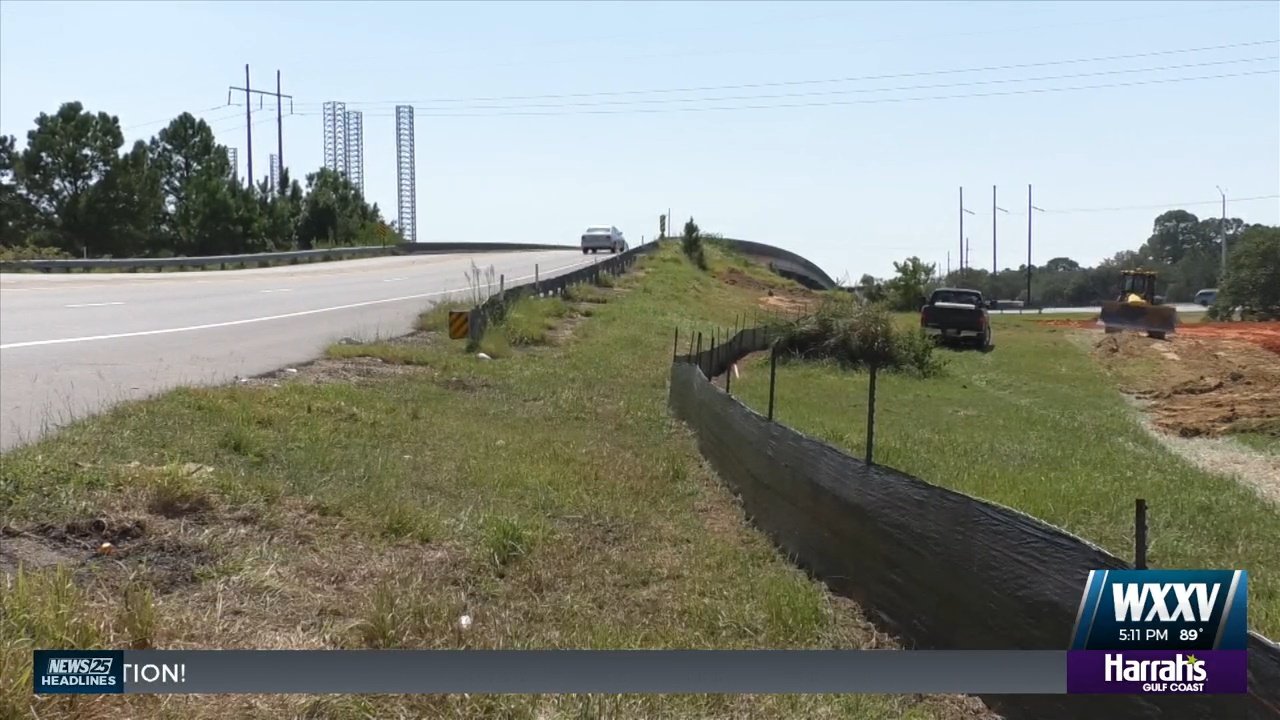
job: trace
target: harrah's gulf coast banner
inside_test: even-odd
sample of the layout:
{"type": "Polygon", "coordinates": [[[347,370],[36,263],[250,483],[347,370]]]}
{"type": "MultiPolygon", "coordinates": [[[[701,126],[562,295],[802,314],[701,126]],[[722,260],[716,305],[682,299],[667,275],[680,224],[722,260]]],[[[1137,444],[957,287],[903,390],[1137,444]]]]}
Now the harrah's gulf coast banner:
{"type": "Polygon", "coordinates": [[[1091,572],[1082,597],[1068,657],[1067,693],[1179,693],[1206,694],[1247,693],[1247,573],[1239,570],[1096,570],[1091,572]]]}

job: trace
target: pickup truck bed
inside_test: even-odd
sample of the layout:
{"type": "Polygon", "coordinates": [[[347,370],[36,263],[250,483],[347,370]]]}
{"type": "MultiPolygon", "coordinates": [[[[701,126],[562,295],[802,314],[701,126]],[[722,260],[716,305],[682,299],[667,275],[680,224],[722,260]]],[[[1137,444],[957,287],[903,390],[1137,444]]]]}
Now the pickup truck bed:
{"type": "Polygon", "coordinates": [[[975,343],[984,348],[990,344],[990,331],[987,313],[982,306],[981,296],[974,293],[975,302],[952,302],[939,299],[955,297],[954,291],[939,290],[922,309],[920,321],[921,327],[925,332],[942,340],[963,340],[975,343]]]}

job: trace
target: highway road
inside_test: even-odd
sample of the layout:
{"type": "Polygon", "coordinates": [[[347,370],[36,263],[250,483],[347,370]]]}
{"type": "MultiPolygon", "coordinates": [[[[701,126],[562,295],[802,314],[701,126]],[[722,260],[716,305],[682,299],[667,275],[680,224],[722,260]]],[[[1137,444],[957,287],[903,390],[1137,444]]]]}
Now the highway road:
{"type": "Polygon", "coordinates": [[[434,303],[470,295],[466,273],[474,264],[504,274],[508,285],[531,281],[537,264],[542,277],[552,277],[607,257],[567,250],[387,257],[264,269],[182,273],[98,274],[0,274],[0,452],[27,443],[54,429],[124,401],[140,399],[180,386],[220,384],[314,359],[329,345],[346,336],[367,340],[410,332],[415,316],[434,303]]]}
{"type": "MultiPolygon", "coordinates": [[[[1087,307],[1049,307],[1042,310],[1039,314],[1073,314],[1098,313],[1102,310],[1100,306],[1091,306],[1087,307]]],[[[1204,313],[1208,308],[1192,303],[1175,303],[1174,306],[1179,314],[1198,313],[1204,313]]],[[[993,314],[1008,314],[1012,315],[1025,314],[1037,314],[1037,310],[1021,310],[1015,308],[989,311],[993,314]]]]}

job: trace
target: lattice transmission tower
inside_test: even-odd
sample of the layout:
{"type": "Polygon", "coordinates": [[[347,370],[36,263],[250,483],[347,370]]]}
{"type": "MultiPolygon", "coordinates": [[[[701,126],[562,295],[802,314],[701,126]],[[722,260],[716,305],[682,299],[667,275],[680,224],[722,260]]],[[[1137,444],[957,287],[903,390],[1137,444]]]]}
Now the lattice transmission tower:
{"type": "Polygon", "coordinates": [[[324,103],[322,107],[324,142],[324,166],[329,169],[342,174],[346,174],[347,151],[346,132],[346,111],[344,102],[329,101],[324,103]]]}
{"type": "Polygon", "coordinates": [[[395,115],[396,121],[397,192],[398,228],[405,241],[411,243],[416,242],[416,187],[414,125],[414,109],[411,105],[396,106],[395,115]]]}
{"type": "Polygon", "coordinates": [[[363,174],[363,144],[362,113],[358,111],[345,111],[346,175],[351,184],[363,195],[364,191],[363,174]]]}

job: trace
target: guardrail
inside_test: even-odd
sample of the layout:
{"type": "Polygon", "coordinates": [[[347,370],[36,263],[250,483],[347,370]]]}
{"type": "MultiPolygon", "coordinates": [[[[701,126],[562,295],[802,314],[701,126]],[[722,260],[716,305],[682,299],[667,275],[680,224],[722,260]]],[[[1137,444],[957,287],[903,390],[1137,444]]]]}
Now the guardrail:
{"type": "Polygon", "coordinates": [[[531,282],[505,287],[505,279],[499,278],[499,290],[469,311],[468,320],[468,341],[474,345],[479,342],[490,322],[501,322],[510,306],[523,297],[543,297],[562,296],[570,287],[586,283],[596,283],[601,274],[620,275],[626,272],[641,255],[649,253],[658,247],[658,240],[633,247],[622,253],[610,256],[602,261],[545,280],[537,277],[531,282]]]}
{"type": "Polygon", "coordinates": [[[552,250],[576,250],[579,246],[544,244],[497,242],[440,242],[369,246],[343,247],[280,252],[213,256],[154,258],[88,259],[33,260],[0,262],[0,272],[38,271],[46,273],[106,269],[124,272],[136,272],[142,269],[172,269],[245,267],[253,265],[260,267],[271,264],[311,262],[402,254],[469,252],[494,252],[552,250]]]}

